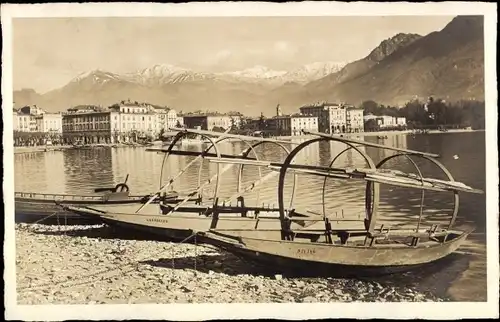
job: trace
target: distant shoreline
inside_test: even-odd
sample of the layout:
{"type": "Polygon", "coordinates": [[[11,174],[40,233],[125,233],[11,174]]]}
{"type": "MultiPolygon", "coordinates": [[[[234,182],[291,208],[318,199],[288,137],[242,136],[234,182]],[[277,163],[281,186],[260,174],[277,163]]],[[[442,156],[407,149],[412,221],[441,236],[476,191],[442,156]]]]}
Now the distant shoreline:
{"type": "MultiPolygon", "coordinates": [[[[30,153],[41,152],[58,151],[72,148],[72,145],[65,145],[59,146],[22,146],[14,147],[14,154],[30,153]]],[[[412,134],[413,130],[406,130],[402,131],[384,131],[372,132],[350,133],[343,133],[342,135],[347,138],[365,137],[399,135],[405,135],[412,134]]],[[[127,147],[147,147],[140,144],[130,144],[116,143],[114,144],[90,144],[88,145],[94,148],[101,147],[114,147],[118,148],[127,147]]],[[[430,130],[425,134],[454,133],[484,132],[484,129],[478,130],[451,129],[446,132],[444,132],[437,130],[430,130]]],[[[299,136],[276,136],[271,138],[282,140],[285,139],[305,139],[315,137],[312,135],[303,135],[299,136]]]]}
{"type": "MultiPolygon", "coordinates": [[[[52,145],[50,146],[40,145],[38,146],[18,146],[14,147],[14,154],[16,154],[42,152],[59,151],[73,148],[73,145],[52,145]]],[[[93,148],[106,147],[114,147],[118,148],[123,147],[128,147],[132,146],[137,147],[142,147],[143,145],[138,144],[134,145],[122,144],[123,143],[106,144],[100,143],[102,144],[90,144],[86,145],[93,148]]]]}
{"type": "MultiPolygon", "coordinates": [[[[349,133],[341,133],[335,135],[341,135],[346,138],[365,137],[369,137],[387,135],[387,136],[392,135],[406,135],[414,133],[412,130],[402,130],[400,131],[383,131],[371,132],[349,133]]],[[[435,134],[456,133],[483,132],[486,130],[484,129],[477,130],[455,129],[450,129],[449,131],[443,132],[439,130],[429,130],[426,134],[435,134]]],[[[301,139],[314,137],[314,135],[302,135],[300,136],[276,136],[271,138],[280,139],[301,139]]],[[[423,135],[421,134],[415,134],[418,135],[423,135]]]]}

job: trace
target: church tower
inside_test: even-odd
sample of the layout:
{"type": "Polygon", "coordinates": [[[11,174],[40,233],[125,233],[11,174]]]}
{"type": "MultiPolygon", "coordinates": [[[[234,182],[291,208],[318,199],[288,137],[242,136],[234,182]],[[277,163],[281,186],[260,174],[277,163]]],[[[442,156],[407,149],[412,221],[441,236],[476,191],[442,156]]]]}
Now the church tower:
{"type": "Polygon", "coordinates": [[[282,113],[281,108],[279,103],[276,107],[276,116],[282,116],[282,113]]]}

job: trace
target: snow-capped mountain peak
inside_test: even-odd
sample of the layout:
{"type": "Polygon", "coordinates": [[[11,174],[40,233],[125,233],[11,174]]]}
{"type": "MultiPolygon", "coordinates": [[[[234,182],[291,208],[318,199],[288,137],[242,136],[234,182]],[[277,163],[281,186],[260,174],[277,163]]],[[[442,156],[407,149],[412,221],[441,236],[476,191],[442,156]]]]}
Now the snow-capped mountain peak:
{"type": "Polygon", "coordinates": [[[98,69],[86,72],[80,74],[71,80],[72,83],[77,83],[88,80],[92,81],[94,83],[104,83],[110,80],[120,80],[120,75],[98,69]]]}
{"type": "Polygon", "coordinates": [[[260,65],[254,65],[256,66],[239,71],[220,73],[223,75],[228,75],[232,76],[250,78],[263,79],[267,79],[281,76],[287,73],[285,71],[278,71],[272,70],[264,66],[260,65]]]}
{"type": "Polygon", "coordinates": [[[308,64],[291,71],[284,71],[274,70],[262,65],[257,65],[243,70],[226,72],[215,73],[197,72],[189,69],[168,64],[159,64],[130,73],[124,74],[117,74],[100,70],[99,69],[80,74],[71,81],[74,82],[81,82],[103,84],[111,80],[120,81],[125,81],[147,86],[159,86],[167,84],[179,84],[185,82],[192,82],[208,80],[221,80],[253,82],[257,82],[264,81],[279,85],[289,82],[303,83],[322,78],[327,75],[338,71],[346,64],[335,62],[317,62],[308,64]]]}
{"type": "Polygon", "coordinates": [[[211,77],[208,74],[195,72],[189,69],[168,64],[158,64],[151,67],[149,67],[127,75],[127,79],[145,85],[163,84],[174,83],[179,83],[189,81],[203,80],[211,77]]]}
{"type": "Polygon", "coordinates": [[[343,62],[315,62],[300,67],[285,74],[284,76],[288,81],[303,82],[307,82],[319,79],[331,74],[339,71],[347,64],[343,62]]]}

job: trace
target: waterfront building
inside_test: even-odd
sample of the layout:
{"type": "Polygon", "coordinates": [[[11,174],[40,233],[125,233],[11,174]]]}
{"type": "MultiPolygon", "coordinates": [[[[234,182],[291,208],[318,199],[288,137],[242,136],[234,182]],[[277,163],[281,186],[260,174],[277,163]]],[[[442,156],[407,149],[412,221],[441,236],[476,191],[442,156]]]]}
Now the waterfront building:
{"type": "Polygon", "coordinates": [[[36,129],[36,123],[37,122],[33,123],[35,117],[29,114],[21,113],[23,112],[16,110],[13,114],[13,129],[14,131],[25,132],[32,132],[33,127],[34,128],[36,129]]]}
{"type": "Polygon", "coordinates": [[[370,130],[384,129],[399,128],[403,128],[407,126],[406,119],[405,117],[398,117],[385,115],[377,116],[372,114],[368,114],[363,117],[364,121],[366,127],[370,128],[370,130]]]}
{"type": "Polygon", "coordinates": [[[113,143],[111,132],[111,113],[109,109],[105,109],[101,107],[90,105],[81,105],[69,109],[62,115],[62,131],[63,141],[66,143],[74,143],[79,142],[87,144],[96,143],[113,143]]]}
{"type": "Polygon", "coordinates": [[[183,115],[184,127],[192,129],[199,128],[203,130],[207,130],[211,131],[215,129],[221,129],[226,130],[233,126],[237,122],[241,122],[241,117],[236,118],[227,114],[213,113],[202,113],[196,114],[192,113],[183,115]]]}
{"type": "Polygon", "coordinates": [[[167,107],[155,106],[151,106],[151,111],[153,111],[156,115],[157,126],[156,129],[158,132],[162,129],[165,131],[170,131],[170,128],[176,127],[178,119],[177,114],[175,110],[167,107]]]}
{"type": "Polygon", "coordinates": [[[395,127],[396,125],[396,118],[392,116],[384,115],[382,115],[377,118],[378,120],[378,125],[382,128],[395,127]]]}
{"type": "Polygon", "coordinates": [[[38,132],[37,121],[37,117],[42,115],[46,112],[35,105],[31,106],[25,106],[19,109],[13,109],[13,130],[23,132],[38,132]]]}
{"type": "Polygon", "coordinates": [[[407,126],[406,117],[396,117],[396,125],[400,127],[405,127],[407,126]]]}
{"type": "Polygon", "coordinates": [[[140,139],[155,139],[160,133],[162,129],[166,131],[177,124],[177,115],[176,110],[146,103],[123,101],[106,108],[91,106],[78,106],[70,109],[63,115],[63,137],[68,141],[81,140],[86,143],[108,143],[127,142],[132,141],[136,142],[140,139]]]}
{"type": "Polygon", "coordinates": [[[346,129],[348,133],[355,133],[364,132],[364,119],[363,117],[364,109],[351,106],[350,106],[346,108],[346,129]]]}
{"type": "Polygon", "coordinates": [[[176,110],[169,108],[146,103],[133,102],[129,101],[123,101],[117,104],[110,106],[112,135],[115,142],[127,142],[131,140],[136,141],[140,138],[145,139],[147,138],[152,139],[158,137],[161,131],[168,131],[168,129],[176,126],[178,120],[176,110]]]}
{"type": "Polygon", "coordinates": [[[297,114],[291,115],[282,115],[276,116],[269,120],[270,127],[270,131],[274,132],[275,135],[280,136],[298,136],[303,135],[302,131],[305,130],[314,132],[318,132],[318,119],[316,116],[297,114]]]}
{"type": "Polygon", "coordinates": [[[44,113],[39,115],[35,116],[37,132],[47,133],[54,134],[62,134],[62,113],[44,113]]]}
{"type": "Polygon", "coordinates": [[[318,131],[326,133],[345,133],[347,130],[347,115],[346,110],[348,106],[344,104],[340,103],[333,103],[324,102],[300,107],[301,114],[315,116],[317,117],[318,127],[318,131]]]}

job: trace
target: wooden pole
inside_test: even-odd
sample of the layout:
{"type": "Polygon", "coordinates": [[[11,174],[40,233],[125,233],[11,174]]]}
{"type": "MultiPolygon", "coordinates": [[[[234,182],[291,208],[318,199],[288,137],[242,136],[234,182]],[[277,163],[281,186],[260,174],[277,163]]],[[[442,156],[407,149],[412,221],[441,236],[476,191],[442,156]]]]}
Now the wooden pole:
{"type": "Polygon", "coordinates": [[[234,138],[249,141],[256,141],[273,142],[291,144],[296,145],[300,144],[290,141],[284,140],[268,139],[260,137],[256,137],[243,135],[231,134],[223,135],[223,133],[204,130],[187,129],[179,128],[170,128],[171,131],[175,131],[179,132],[183,131],[187,133],[200,134],[209,136],[220,137],[224,136],[226,138],[234,138]]]}

